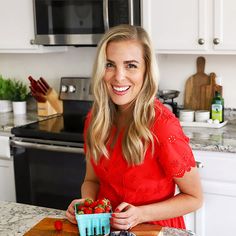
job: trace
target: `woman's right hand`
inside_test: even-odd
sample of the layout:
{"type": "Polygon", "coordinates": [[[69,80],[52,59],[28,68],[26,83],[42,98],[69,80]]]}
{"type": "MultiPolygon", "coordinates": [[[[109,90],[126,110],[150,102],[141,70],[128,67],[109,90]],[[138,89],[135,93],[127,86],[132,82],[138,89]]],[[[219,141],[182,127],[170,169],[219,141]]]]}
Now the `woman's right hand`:
{"type": "Polygon", "coordinates": [[[85,199],[76,199],[72,201],[68,207],[66,212],[66,216],[68,220],[72,223],[77,224],[77,222],[75,216],[75,210],[74,208],[76,203],[81,202],[85,201],[83,200],[85,199]]]}

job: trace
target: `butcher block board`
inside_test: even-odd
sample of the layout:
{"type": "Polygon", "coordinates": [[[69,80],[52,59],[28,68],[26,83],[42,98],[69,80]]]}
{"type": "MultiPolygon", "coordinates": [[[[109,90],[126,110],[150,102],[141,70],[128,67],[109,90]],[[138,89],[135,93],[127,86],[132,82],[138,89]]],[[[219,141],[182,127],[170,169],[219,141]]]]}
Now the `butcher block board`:
{"type": "MultiPolygon", "coordinates": [[[[23,235],[26,236],[78,236],[79,234],[77,226],[71,223],[66,219],[50,218],[44,218],[37,224],[27,232],[23,235]],[[54,227],[54,222],[57,220],[61,220],[63,223],[63,230],[61,231],[56,231],[54,227]]],[[[160,236],[162,235],[161,231],[162,227],[158,225],[145,224],[141,224],[132,228],[131,232],[132,232],[138,236],[160,236]]]]}

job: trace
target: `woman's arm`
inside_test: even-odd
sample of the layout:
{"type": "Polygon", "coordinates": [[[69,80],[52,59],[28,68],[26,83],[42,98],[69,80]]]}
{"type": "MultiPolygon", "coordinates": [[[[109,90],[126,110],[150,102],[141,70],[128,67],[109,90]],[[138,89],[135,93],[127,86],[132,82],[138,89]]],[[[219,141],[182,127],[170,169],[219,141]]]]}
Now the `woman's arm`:
{"type": "Polygon", "coordinates": [[[74,205],[79,202],[84,201],[85,198],[90,198],[94,200],[95,200],[99,189],[99,181],[94,171],[90,161],[88,160],[86,164],[86,172],[84,181],[81,188],[81,192],[82,198],[73,200],[68,207],[67,211],[66,212],[66,216],[70,222],[74,223],[75,224],[77,223],[75,217],[74,205]]]}
{"type": "Polygon", "coordinates": [[[182,178],[175,178],[175,181],[178,186],[180,193],[173,197],[164,201],[157,203],[146,205],[136,207],[127,203],[122,203],[117,207],[116,211],[121,213],[114,213],[112,220],[112,227],[119,229],[127,229],[141,223],[152,221],[156,221],[173,218],[179,216],[184,215],[191,212],[196,210],[201,207],[203,199],[201,185],[199,176],[196,167],[192,168],[190,172],[186,172],[182,178]]]}
{"type": "Polygon", "coordinates": [[[81,188],[81,192],[82,198],[90,198],[94,200],[96,200],[97,195],[99,188],[100,185],[99,180],[96,175],[92,166],[91,162],[88,160],[86,164],[86,173],[84,181],[81,188]]]}

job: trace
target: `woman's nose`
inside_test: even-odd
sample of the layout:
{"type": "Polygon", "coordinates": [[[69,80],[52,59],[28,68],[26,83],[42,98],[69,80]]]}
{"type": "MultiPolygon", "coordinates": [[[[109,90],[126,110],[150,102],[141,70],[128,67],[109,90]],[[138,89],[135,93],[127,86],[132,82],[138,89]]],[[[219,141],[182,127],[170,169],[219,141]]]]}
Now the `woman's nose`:
{"type": "Polygon", "coordinates": [[[125,77],[125,73],[123,69],[121,68],[116,68],[115,75],[116,80],[123,80],[125,77]]]}

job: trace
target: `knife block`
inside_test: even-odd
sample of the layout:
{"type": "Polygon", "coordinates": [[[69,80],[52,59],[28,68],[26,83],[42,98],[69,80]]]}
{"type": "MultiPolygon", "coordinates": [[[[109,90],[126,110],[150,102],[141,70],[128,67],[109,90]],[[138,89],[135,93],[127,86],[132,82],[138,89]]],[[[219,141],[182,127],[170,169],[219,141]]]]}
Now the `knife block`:
{"type": "Polygon", "coordinates": [[[37,105],[37,110],[38,116],[48,116],[52,115],[57,114],[59,113],[51,106],[51,104],[47,101],[43,103],[42,102],[38,102],[37,105]]]}

